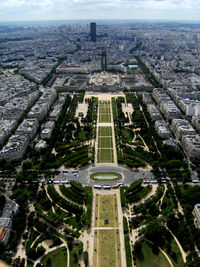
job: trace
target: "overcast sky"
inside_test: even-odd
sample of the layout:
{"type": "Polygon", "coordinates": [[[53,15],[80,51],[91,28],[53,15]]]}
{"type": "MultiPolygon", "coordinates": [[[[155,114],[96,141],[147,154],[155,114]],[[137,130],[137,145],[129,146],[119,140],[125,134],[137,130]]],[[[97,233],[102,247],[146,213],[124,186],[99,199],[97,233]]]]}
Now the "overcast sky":
{"type": "Polygon", "coordinates": [[[0,0],[0,21],[13,21],[36,20],[60,20],[83,19],[95,20],[96,19],[144,19],[185,20],[200,21],[200,0],[0,0]]]}

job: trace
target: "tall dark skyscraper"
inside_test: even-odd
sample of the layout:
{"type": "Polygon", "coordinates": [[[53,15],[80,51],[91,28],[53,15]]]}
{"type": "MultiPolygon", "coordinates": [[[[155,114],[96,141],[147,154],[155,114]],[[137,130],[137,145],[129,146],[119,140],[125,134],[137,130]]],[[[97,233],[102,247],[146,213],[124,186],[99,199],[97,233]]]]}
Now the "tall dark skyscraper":
{"type": "Polygon", "coordinates": [[[91,41],[96,42],[96,23],[95,22],[91,22],[90,25],[90,33],[91,41]]]}

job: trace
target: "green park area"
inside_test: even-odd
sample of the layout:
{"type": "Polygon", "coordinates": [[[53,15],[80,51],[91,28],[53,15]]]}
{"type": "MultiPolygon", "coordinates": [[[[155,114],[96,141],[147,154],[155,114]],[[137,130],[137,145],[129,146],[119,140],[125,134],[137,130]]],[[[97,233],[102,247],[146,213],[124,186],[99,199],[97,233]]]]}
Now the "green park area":
{"type": "Polygon", "coordinates": [[[164,255],[161,251],[158,251],[158,253],[156,253],[156,256],[152,251],[152,249],[147,243],[143,242],[142,245],[143,259],[139,260],[137,259],[136,263],[136,267],[157,266],[155,267],[170,267],[170,265],[168,261],[164,255]]]}
{"type": "Polygon", "coordinates": [[[118,216],[117,203],[117,199],[116,195],[98,195],[97,193],[96,198],[95,217],[95,227],[118,227],[118,216]]]}
{"type": "Polygon", "coordinates": [[[113,149],[98,149],[98,163],[113,163],[114,160],[113,155],[113,149]]]}
{"type": "Polygon", "coordinates": [[[94,244],[93,265],[95,267],[99,266],[110,267],[114,267],[118,266],[121,267],[121,262],[120,245],[119,230],[97,230],[95,231],[94,244]]]}
{"type": "Polygon", "coordinates": [[[102,123],[107,123],[111,122],[110,106],[110,103],[109,102],[103,103],[105,102],[100,102],[99,109],[99,122],[102,123]]]}
{"type": "Polygon", "coordinates": [[[99,128],[99,136],[104,137],[104,136],[107,137],[112,136],[112,128],[109,126],[102,127],[104,126],[100,127],[99,128]]]}
{"type": "Polygon", "coordinates": [[[104,148],[113,148],[112,137],[99,137],[98,142],[99,147],[104,148]]]}
{"type": "Polygon", "coordinates": [[[45,267],[49,266],[54,267],[58,267],[56,266],[62,267],[66,267],[67,265],[67,249],[64,247],[57,249],[53,251],[46,255],[42,261],[42,265],[45,267]]]}
{"type": "Polygon", "coordinates": [[[110,127],[99,127],[99,131],[98,146],[98,163],[112,163],[114,159],[113,158],[113,147],[112,132],[112,128],[110,127]]]}

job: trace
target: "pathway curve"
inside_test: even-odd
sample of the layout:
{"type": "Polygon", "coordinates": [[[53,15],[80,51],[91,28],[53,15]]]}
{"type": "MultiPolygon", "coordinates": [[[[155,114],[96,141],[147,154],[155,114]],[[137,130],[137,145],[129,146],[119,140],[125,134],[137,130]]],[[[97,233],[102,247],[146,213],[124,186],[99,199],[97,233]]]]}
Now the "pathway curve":
{"type": "Polygon", "coordinates": [[[175,267],[174,266],[171,260],[164,250],[163,250],[159,247],[158,246],[159,249],[164,255],[169,263],[171,267],[175,267]]]}
{"type": "Polygon", "coordinates": [[[146,151],[149,152],[150,152],[149,148],[144,140],[140,134],[139,133],[137,134],[142,141],[144,145],[146,151]]]}
{"type": "MultiPolygon", "coordinates": [[[[169,263],[171,267],[175,267],[174,266],[171,260],[165,251],[163,250],[158,246],[158,248],[164,255],[169,263]]],[[[147,241],[153,245],[154,245],[154,243],[147,239],[146,238],[147,241]]]]}
{"type": "Polygon", "coordinates": [[[66,267],[71,267],[69,266],[70,260],[70,258],[69,251],[67,243],[64,239],[60,237],[60,238],[63,242],[65,244],[62,244],[58,246],[56,246],[52,248],[47,249],[44,254],[45,255],[43,255],[36,260],[33,265],[33,267],[36,267],[38,263],[40,263],[43,258],[48,254],[53,251],[59,248],[65,247],[67,250],[67,260],[66,267]]]}
{"type": "Polygon", "coordinates": [[[181,253],[182,254],[183,262],[186,263],[186,260],[187,254],[183,249],[179,241],[173,233],[167,226],[166,224],[165,226],[169,232],[170,232],[173,237],[175,241],[178,246],[181,253]]]}
{"type": "Polygon", "coordinates": [[[160,202],[159,209],[161,212],[161,207],[163,200],[165,196],[165,194],[167,190],[167,187],[164,183],[164,191],[162,196],[160,200],[159,199],[160,202]]]}

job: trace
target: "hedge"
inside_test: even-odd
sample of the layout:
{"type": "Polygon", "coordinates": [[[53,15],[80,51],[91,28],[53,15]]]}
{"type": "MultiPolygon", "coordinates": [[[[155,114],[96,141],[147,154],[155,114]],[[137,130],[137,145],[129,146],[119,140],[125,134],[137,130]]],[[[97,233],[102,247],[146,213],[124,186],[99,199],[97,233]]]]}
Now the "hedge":
{"type": "Polygon", "coordinates": [[[57,192],[53,186],[48,186],[47,191],[48,189],[48,193],[53,200],[55,202],[64,209],[75,214],[82,214],[83,212],[83,208],[71,203],[60,196],[58,192],[57,192]]]}

